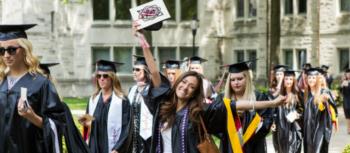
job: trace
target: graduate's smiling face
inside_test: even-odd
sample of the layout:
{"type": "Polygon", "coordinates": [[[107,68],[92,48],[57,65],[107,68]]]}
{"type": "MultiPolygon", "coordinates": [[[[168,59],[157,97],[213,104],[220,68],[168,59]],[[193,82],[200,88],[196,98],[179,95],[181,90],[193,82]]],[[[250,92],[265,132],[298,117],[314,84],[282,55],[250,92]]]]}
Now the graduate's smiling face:
{"type": "Polygon", "coordinates": [[[108,89],[112,87],[112,81],[111,76],[107,73],[109,72],[98,71],[96,74],[96,78],[98,81],[98,85],[99,85],[101,89],[108,89]]]}
{"type": "Polygon", "coordinates": [[[5,65],[11,68],[19,65],[23,65],[24,61],[24,57],[25,57],[24,53],[24,49],[19,45],[16,39],[11,39],[13,40],[0,41],[0,55],[5,65]]]}
{"type": "Polygon", "coordinates": [[[239,72],[241,73],[230,73],[230,85],[232,89],[234,92],[235,93],[239,93],[237,94],[243,93],[245,92],[246,82],[246,78],[243,73],[244,72],[239,72]]]}
{"type": "Polygon", "coordinates": [[[194,76],[188,76],[181,80],[181,81],[176,87],[176,94],[177,98],[183,101],[189,100],[192,96],[195,91],[197,90],[198,86],[198,81],[196,77],[194,76]]]}
{"type": "Polygon", "coordinates": [[[294,79],[294,76],[285,76],[284,79],[284,87],[288,88],[292,88],[294,79]]]}
{"type": "Polygon", "coordinates": [[[190,71],[194,71],[200,74],[203,74],[203,69],[201,64],[190,64],[190,71]]]}
{"type": "Polygon", "coordinates": [[[318,75],[308,75],[307,78],[307,82],[310,87],[315,87],[316,86],[317,76],[318,75]]]}

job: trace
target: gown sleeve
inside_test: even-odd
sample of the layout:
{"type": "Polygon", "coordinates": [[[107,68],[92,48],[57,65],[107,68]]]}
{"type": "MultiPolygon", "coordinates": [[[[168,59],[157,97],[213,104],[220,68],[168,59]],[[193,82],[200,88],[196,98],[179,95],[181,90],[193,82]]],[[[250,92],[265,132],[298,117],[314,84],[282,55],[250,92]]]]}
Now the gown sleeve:
{"type": "MultiPolygon", "coordinates": [[[[223,94],[221,94],[217,96],[214,102],[208,105],[204,112],[203,117],[206,127],[209,133],[214,134],[225,133],[227,129],[227,111],[225,105],[223,101],[223,94]]],[[[232,115],[235,115],[236,113],[236,103],[233,101],[231,101],[230,106],[231,104],[232,115]]]]}
{"type": "Polygon", "coordinates": [[[66,124],[65,125],[63,128],[64,128],[64,133],[65,141],[67,148],[68,153],[89,153],[90,151],[87,145],[83,139],[78,129],[75,125],[73,118],[73,117],[68,106],[63,102],[64,107],[65,111],[66,124]]]}
{"type": "MultiPolygon", "coordinates": [[[[273,122],[273,117],[275,110],[274,108],[267,108],[269,109],[265,109],[259,110],[257,111],[260,116],[262,117],[263,121],[261,128],[252,136],[251,140],[257,140],[264,139],[269,132],[270,132],[270,128],[273,122]]],[[[260,93],[256,92],[256,96],[257,96],[256,100],[259,101],[261,101],[268,100],[268,96],[265,94],[260,93]]]]}
{"type": "Polygon", "coordinates": [[[43,131],[43,138],[45,142],[44,146],[46,150],[50,152],[55,153],[59,152],[59,144],[58,127],[61,127],[65,122],[65,113],[63,104],[62,104],[60,99],[54,86],[49,80],[45,80],[41,89],[42,106],[42,113],[43,127],[42,125],[43,131]]]}
{"type": "Polygon", "coordinates": [[[151,84],[143,90],[141,94],[143,98],[145,103],[149,109],[152,114],[154,115],[158,106],[158,104],[161,100],[169,91],[171,87],[169,80],[164,76],[165,75],[160,74],[161,78],[161,83],[159,87],[155,88],[154,88],[152,84],[151,84]]]}
{"type": "Polygon", "coordinates": [[[114,145],[113,150],[119,151],[117,152],[120,153],[126,153],[130,152],[129,149],[129,148],[131,141],[131,135],[133,135],[129,133],[131,133],[131,112],[130,105],[129,101],[127,97],[124,97],[123,101],[122,110],[122,129],[118,142],[114,145]]]}

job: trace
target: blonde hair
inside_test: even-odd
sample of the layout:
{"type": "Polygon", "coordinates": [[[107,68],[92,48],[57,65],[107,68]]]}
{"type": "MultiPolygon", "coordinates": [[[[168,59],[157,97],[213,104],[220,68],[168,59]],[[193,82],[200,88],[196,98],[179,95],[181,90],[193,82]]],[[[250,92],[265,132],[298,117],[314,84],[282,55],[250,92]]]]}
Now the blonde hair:
{"type": "MultiPolygon", "coordinates": [[[[254,85],[253,84],[253,78],[252,71],[250,70],[246,70],[239,73],[243,73],[243,77],[244,76],[246,81],[244,93],[242,98],[245,100],[249,100],[254,101],[256,100],[255,89],[254,85]]],[[[232,90],[230,82],[231,82],[230,76],[231,78],[231,72],[228,76],[228,80],[227,78],[226,81],[224,92],[224,97],[226,98],[230,98],[234,95],[235,95],[234,91],[232,90]]]]}
{"type": "MultiPolygon", "coordinates": [[[[317,74],[316,77],[315,89],[316,91],[314,95],[313,94],[314,98],[313,100],[314,104],[319,104],[317,103],[321,102],[321,94],[322,84],[320,76],[322,74],[317,74]]],[[[307,103],[309,96],[310,91],[311,89],[308,83],[307,85],[307,87],[304,92],[304,103],[307,103]]],[[[310,76],[307,76],[307,80],[308,78],[310,76]]],[[[308,80],[306,81],[308,82],[308,80]]]]}
{"type": "MultiPolygon", "coordinates": [[[[122,90],[121,84],[119,79],[115,73],[111,71],[110,71],[107,73],[110,78],[111,78],[112,82],[112,87],[114,94],[121,98],[123,98],[124,94],[122,90]]],[[[99,93],[101,89],[101,88],[98,83],[98,79],[96,77],[95,82],[96,89],[93,94],[93,98],[95,98],[99,93]]],[[[95,74],[96,76],[96,73],[95,74]]]]}
{"type": "MultiPolygon", "coordinates": [[[[174,81],[175,79],[174,84],[177,79],[182,73],[181,69],[175,69],[175,76],[174,81]]],[[[167,73],[168,69],[164,69],[164,73],[167,77],[168,79],[167,73]]]]}
{"type": "MultiPolygon", "coordinates": [[[[24,59],[23,63],[24,62],[27,68],[29,73],[33,74],[37,74],[38,73],[43,74],[42,70],[39,67],[39,61],[37,57],[33,54],[33,49],[32,44],[29,40],[22,38],[18,38],[20,39],[16,39],[16,40],[19,45],[23,49],[24,59]]],[[[1,83],[4,79],[8,71],[8,67],[7,67],[1,57],[0,60],[0,81],[1,83]]]]}

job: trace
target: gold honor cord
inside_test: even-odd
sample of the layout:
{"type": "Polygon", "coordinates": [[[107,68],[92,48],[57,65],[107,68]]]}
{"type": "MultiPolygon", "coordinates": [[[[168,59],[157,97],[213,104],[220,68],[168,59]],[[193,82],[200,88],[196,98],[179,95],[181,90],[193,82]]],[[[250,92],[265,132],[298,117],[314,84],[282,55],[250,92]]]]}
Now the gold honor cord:
{"type": "Polygon", "coordinates": [[[233,153],[243,153],[242,146],[240,142],[239,135],[239,134],[236,128],[234,120],[232,113],[231,106],[230,107],[231,100],[227,98],[224,98],[224,102],[227,112],[227,128],[230,141],[232,150],[233,150],[233,153]]]}
{"type": "Polygon", "coordinates": [[[255,132],[259,125],[261,121],[261,118],[259,114],[257,113],[256,113],[253,119],[249,125],[247,129],[244,134],[243,139],[243,143],[245,144],[251,137],[255,132]]]}

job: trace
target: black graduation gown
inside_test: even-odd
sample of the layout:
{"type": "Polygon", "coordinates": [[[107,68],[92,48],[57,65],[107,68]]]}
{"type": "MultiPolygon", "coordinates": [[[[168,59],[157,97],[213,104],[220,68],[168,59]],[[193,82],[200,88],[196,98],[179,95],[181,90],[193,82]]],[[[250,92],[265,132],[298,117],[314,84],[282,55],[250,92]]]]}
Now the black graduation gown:
{"type": "Polygon", "coordinates": [[[350,82],[349,82],[347,87],[343,87],[342,86],[341,91],[343,98],[343,106],[345,117],[348,119],[350,119],[350,82]]]}
{"type": "Polygon", "coordinates": [[[49,118],[58,127],[65,122],[64,113],[64,108],[60,100],[54,85],[46,78],[39,74],[34,74],[26,73],[9,91],[6,77],[2,83],[1,81],[0,90],[0,102],[2,106],[5,106],[5,112],[0,117],[4,124],[0,127],[4,129],[0,131],[0,142],[4,143],[1,147],[3,152],[8,153],[55,153],[54,145],[55,143],[54,133],[50,126],[49,118]],[[43,119],[43,125],[40,129],[26,119],[18,115],[17,104],[20,94],[21,87],[27,88],[27,99],[34,112],[43,119]]]}
{"type": "MultiPolygon", "coordinates": [[[[93,115],[95,118],[92,123],[91,127],[91,131],[89,139],[89,147],[91,152],[94,153],[108,153],[109,148],[108,137],[107,129],[108,115],[112,97],[109,98],[107,103],[103,103],[103,96],[100,96],[96,107],[93,115]]],[[[128,139],[130,128],[130,104],[127,98],[125,96],[122,100],[122,129],[118,140],[116,144],[114,145],[113,150],[117,150],[120,153],[125,153],[129,152],[129,148],[128,139]]]]}
{"type": "Polygon", "coordinates": [[[276,121],[275,119],[276,130],[273,134],[273,141],[276,152],[281,153],[297,153],[301,151],[302,137],[301,129],[296,119],[293,123],[291,123],[287,120],[286,116],[291,112],[297,110],[297,105],[293,105],[295,106],[291,106],[291,108],[287,108],[284,106],[279,106],[276,110],[276,121]]]}
{"type": "MultiPolygon", "coordinates": [[[[243,147],[243,151],[246,153],[265,153],[267,149],[266,148],[266,140],[265,138],[267,134],[268,134],[273,121],[273,110],[271,109],[265,109],[257,111],[260,116],[262,117],[263,121],[263,123],[261,127],[246,143],[243,147]]],[[[224,133],[221,133],[221,144],[220,148],[221,152],[226,153],[232,153],[232,150],[229,137],[227,133],[227,129],[226,125],[227,119],[226,112],[226,108],[224,107],[225,108],[221,108],[221,113],[216,112],[217,118],[216,116],[214,120],[212,119],[207,123],[212,124],[214,123],[215,127],[210,129],[211,133],[216,133],[222,131],[222,128],[225,128],[224,133]],[[220,118],[219,118],[218,114],[221,114],[220,118]],[[217,126],[220,125],[222,126],[217,126]]],[[[240,119],[242,125],[243,131],[244,133],[254,117],[255,112],[245,111],[240,119]]],[[[261,101],[268,100],[268,99],[267,95],[257,92],[255,92],[257,101],[261,101]]],[[[219,94],[216,99],[216,103],[223,103],[223,94],[219,94]]],[[[231,107],[233,115],[236,115],[235,111],[235,104],[231,103],[231,107]]]]}
{"type": "Polygon", "coordinates": [[[65,111],[66,125],[65,123],[63,127],[60,128],[64,130],[63,131],[64,138],[68,153],[89,153],[90,151],[87,145],[83,139],[78,129],[75,125],[73,118],[73,117],[68,106],[63,102],[64,107],[65,111]]]}
{"type": "Polygon", "coordinates": [[[307,153],[327,153],[332,131],[332,126],[331,115],[329,110],[329,106],[328,104],[335,106],[334,100],[333,102],[331,98],[325,106],[326,110],[320,111],[313,101],[314,97],[313,95],[309,94],[308,99],[305,105],[304,114],[304,130],[303,134],[304,138],[304,152],[307,153]]]}

